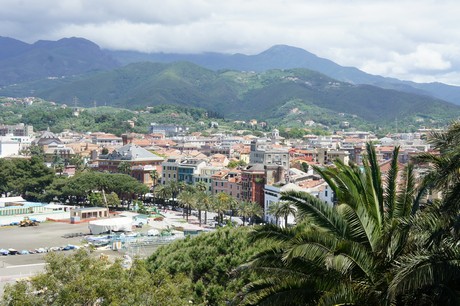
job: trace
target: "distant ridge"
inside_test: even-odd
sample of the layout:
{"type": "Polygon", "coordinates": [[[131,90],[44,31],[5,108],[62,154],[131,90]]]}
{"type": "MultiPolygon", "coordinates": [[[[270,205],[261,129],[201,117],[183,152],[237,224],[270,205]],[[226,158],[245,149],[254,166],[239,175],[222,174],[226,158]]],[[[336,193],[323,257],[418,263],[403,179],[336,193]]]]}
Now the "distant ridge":
{"type": "Polygon", "coordinates": [[[20,96],[30,92],[39,97],[52,101],[70,104],[76,96],[82,106],[91,106],[94,100],[111,106],[133,108],[164,104],[175,104],[202,108],[223,114],[226,118],[271,120],[280,121],[306,120],[310,118],[317,120],[327,116],[334,122],[340,119],[340,112],[376,124],[385,124],[398,118],[409,123],[419,120],[433,121],[451,119],[460,115],[460,107],[432,97],[385,89],[370,85],[357,85],[338,81],[317,72],[301,68],[291,69],[276,69],[258,73],[229,70],[213,71],[188,62],[160,63],[141,62],[127,65],[113,70],[83,75],[72,78],[44,80],[0,89],[0,95],[9,96],[20,96]]]}
{"type": "Polygon", "coordinates": [[[327,59],[322,58],[300,48],[283,45],[276,45],[256,55],[233,54],[233,55],[214,53],[191,54],[142,53],[131,51],[109,51],[115,59],[124,64],[142,61],[147,61],[168,63],[176,61],[189,61],[212,70],[229,69],[243,71],[255,71],[260,72],[272,69],[281,69],[304,68],[320,72],[330,77],[338,80],[355,84],[365,84],[372,85],[387,89],[391,89],[413,93],[428,95],[460,105],[460,87],[439,83],[417,83],[409,81],[402,81],[397,79],[368,74],[354,67],[343,67],[327,59]]]}
{"type": "Polygon", "coordinates": [[[29,44],[10,38],[0,36],[0,86],[17,83],[25,82],[50,77],[56,77],[69,76],[88,72],[91,71],[112,69],[120,65],[110,55],[100,49],[99,46],[88,40],[81,38],[64,38],[57,41],[38,41],[33,44],[29,44]]]}
{"type": "Polygon", "coordinates": [[[156,53],[150,54],[135,52],[101,50],[99,46],[88,40],[74,37],[61,39],[57,41],[39,41],[29,44],[7,37],[0,37],[0,96],[36,96],[62,103],[71,103],[76,96],[82,105],[90,106],[96,100],[108,105],[133,108],[139,106],[165,104],[177,104],[200,107],[223,114],[229,118],[251,118],[281,120],[300,122],[310,117],[315,118],[324,117],[325,124],[339,120],[338,114],[345,114],[373,123],[383,123],[395,120],[407,120],[409,125],[415,122],[438,122],[438,120],[453,119],[459,116],[459,107],[443,101],[458,103],[460,99],[460,88],[440,83],[422,84],[367,74],[353,67],[344,67],[299,48],[283,45],[276,45],[257,55],[207,53],[199,54],[174,54],[156,53]]]}

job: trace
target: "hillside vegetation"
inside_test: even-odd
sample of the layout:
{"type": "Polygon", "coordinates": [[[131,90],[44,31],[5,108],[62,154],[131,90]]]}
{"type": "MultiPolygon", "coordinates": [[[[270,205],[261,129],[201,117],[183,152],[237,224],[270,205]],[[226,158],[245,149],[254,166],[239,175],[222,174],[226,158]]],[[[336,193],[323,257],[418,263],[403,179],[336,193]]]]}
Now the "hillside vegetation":
{"type": "Polygon", "coordinates": [[[252,118],[269,121],[284,122],[316,119],[321,115],[327,114],[336,121],[347,120],[338,115],[358,118],[364,122],[382,125],[392,123],[397,120],[404,124],[430,124],[441,121],[446,123],[460,115],[460,107],[431,97],[385,89],[368,85],[355,85],[335,80],[316,72],[304,69],[272,70],[260,73],[225,70],[215,72],[187,62],[180,62],[171,64],[149,63],[134,63],[118,69],[81,76],[56,80],[43,80],[25,84],[6,87],[0,90],[0,94],[6,96],[22,96],[27,92],[45,99],[62,103],[71,103],[77,98],[81,106],[91,106],[94,102],[114,107],[133,108],[164,104],[173,104],[200,108],[225,114],[225,118],[246,120],[252,118]],[[302,116],[289,116],[295,113],[302,116]]]}

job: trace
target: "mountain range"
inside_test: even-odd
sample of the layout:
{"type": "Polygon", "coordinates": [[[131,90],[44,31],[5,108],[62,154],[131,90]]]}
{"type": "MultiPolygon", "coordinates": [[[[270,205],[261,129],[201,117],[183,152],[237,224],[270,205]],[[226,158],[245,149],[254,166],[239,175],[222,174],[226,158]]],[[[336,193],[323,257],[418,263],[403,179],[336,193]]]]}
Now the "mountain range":
{"type": "Polygon", "coordinates": [[[81,106],[92,106],[95,100],[100,104],[131,108],[141,106],[172,103],[200,107],[224,114],[228,117],[246,119],[253,117],[260,119],[270,118],[276,120],[297,114],[297,119],[322,115],[334,116],[338,113],[346,113],[373,122],[384,122],[402,118],[409,121],[448,120],[455,118],[460,114],[460,107],[452,104],[460,100],[460,88],[440,83],[422,84],[370,75],[352,67],[343,67],[329,60],[320,58],[302,49],[281,45],[275,46],[257,55],[207,53],[194,55],[190,54],[148,54],[136,52],[102,50],[93,42],[80,38],[67,38],[56,41],[39,41],[31,45],[11,38],[0,37],[0,96],[35,96],[63,103],[71,103],[77,97],[81,106]]]}
{"type": "Polygon", "coordinates": [[[81,38],[66,38],[55,41],[48,41],[42,40],[38,41],[33,44],[28,44],[18,40],[6,37],[0,37],[0,87],[3,86],[31,81],[49,77],[58,77],[76,75],[92,71],[112,69],[121,65],[110,54],[100,49],[98,45],[88,40],[81,38]]]}
{"type": "Polygon", "coordinates": [[[261,53],[256,55],[208,53],[198,54],[176,54],[154,53],[146,53],[131,51],[109,51],[118,62],[125,64],[143,61],[161,62],[168,63],[179,61],[188,61],[213,70],[228,69],[244,71],[252,71],[261,72],[272,69],[280,69],[303,68],[320,72],[328,76],[337,80],[354,84],[366,84],[388,89],[393,89],[413,93],[429,95],[452,103],[460,105],[460,87],[445,84],[437,82],[433,83],[417,83],[409,81],[403,81],[393,78],[379,76],[366,73],[354,67],[344,67],[329,60],[317,56],[305,50],[295,47],[283,45],[276,45],[261,53]]]}

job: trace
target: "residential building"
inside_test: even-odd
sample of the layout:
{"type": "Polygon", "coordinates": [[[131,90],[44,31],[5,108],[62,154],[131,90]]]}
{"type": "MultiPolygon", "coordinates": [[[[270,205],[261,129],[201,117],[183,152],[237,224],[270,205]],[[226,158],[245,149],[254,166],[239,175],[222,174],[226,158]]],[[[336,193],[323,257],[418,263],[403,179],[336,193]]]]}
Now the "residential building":
{"type": "Polygon", "coordinates": [[[225,193],[237,200],[242,200],[241,191],[242,193],[242,189],[241,170],[222,170],[215,173],[212,177],[212,193],[217,194],[221,192],[225,193]]]}
{"type": "Polygon", "coordinates": [[[265,168],[262,164],[250,164],[246,169],[241,171],[242,189],[241,196],[242,200],[247,201],[258,202],[263,208],[264,202],[264,189],[265,181],[266,177],[265,168]]]}
{"type": "Polygon", "coordinates": [[[32,137],[34,133],[33,130],[33,126],[29,125],[25,125],[24,123],[19,123],[21,124],[13,125],[0,125],[0,136],[5,136],[9,134],[13,135],[14,136],[25,136],[32,137]]]}
{"type": "Polygon", "coordinates": [[[181,133],[187,132],[189,128],[184,126],[181,126],[173,124],[163,124],[151,123],[149,133],[154,134],[162,134],[166,136],[167,137],[176,136],[181,133]]]}
{"type": "Polygon", "coordinates": [[[130,175],[146,185],[150,185],[153,183],[149,174],[154,170],[161,174],[162,167],[161,165],[164,160],[163,158],[145,149],[131,143],[129,143],[117,149],[106,155],[99,155],[98,160],[98,171],[108,171],[114,173],[119,172],[119,165],[124,162],[129,164],[131,170],[130,175]]]}

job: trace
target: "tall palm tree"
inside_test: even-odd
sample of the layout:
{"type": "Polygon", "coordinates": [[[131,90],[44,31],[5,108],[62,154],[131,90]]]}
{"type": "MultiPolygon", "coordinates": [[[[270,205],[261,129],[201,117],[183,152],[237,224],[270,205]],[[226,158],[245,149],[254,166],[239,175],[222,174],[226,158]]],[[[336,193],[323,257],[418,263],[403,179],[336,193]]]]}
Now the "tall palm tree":
{"type": "Polygon", "coordinates": [[[204,222],[207,223],[207,212],[212,209],[213,204],[215,199],[214,198],[212,194],[208,192],[201,192],[203,193],[199,193],[199,199],[198,201],[203,204],[203,208],[205,213],[204,222]]]}
{"type": "Polygon", "coordinates": [[[246,267],[259,274],[262,278],[246,286],[245,302],[263,305],[298,305],[313,304],[384,305],[396,303],[400,295],[388,293],[395,272],[394,267],[404,255],[409,253],[415,245],[415,238],[410,234],[414,229],[413,220],[417,211],[419,197],[416,193],[414,185],[413,166],[409,165],[403,169],[404,179],[398,184],[398,176],[399,172],[397,160],[399,148],[394,149],[391,167],[383,183],[374,147],[368,143],[366,157],[363,162],[364,170],[356,166],[347,166],[339,161],[335,161],[335,167],[324,169],[315,168],[336,194],[339,204],[333,207],[306,193],[292,191],[283,193],[281,200],[288,201],[297,208],[298,225],[293,228],[280,228],[270,224],[255,231],[253,239],[265,239],[269,242],[273,243],[273,247],[259,253],[246,267]]]}
{"type": "Polygon", "coordinates": [[[163,199],[163,203],[166,203],[166,200],[170,198],[172,196],[171,194],[171,190],[166,186],[162,185],[155,189],[155,194],[157,198],[163,199]]]}
{"type": "Polygon", "coordinates": [[[415,157],[415,161],[429,166],[431,169],[425,177],[423,182],[424,186],[431,191],[442,191],[444,199],[432,208],[432,212],[439,214],[433,218],[438,219],[436,232],[434,231],[433,241],[439,241],[453,233],[460,237],[460,220],[457,216],[460,209],[460,121],[455,121],[446,131],[440,132],[433,132],[427,140],[438,153],[423,153],[415,157]]]}
{"type": "Polygon", "coordinates": [[[252,221],[256,219],[256,217],[262,218],[264,213],[264,211],[260,204],[256,202],[252,202],[251,200],[250,205],[250,209],[252,221]]]}
{"type": "Polygon", "coordinates": [[[236,209],[239,203],[238,200],[229,195],[228,199],[227,200],[227,206],[229,211],[230,209],[230,223],[232,220],[233,214],[234,209],[236,209]]]}
{"type": "Polygon", "coordinates": [[[279,203],[278,210],[274,213],[276,213],[276,215],[282,216],[284,219],[284,227],[286,228],[288,225],[288,219],[289,215],[293,215],[295,218],[296,212],[296,208],[288,201],[280,201],[279,203]]]}
{"type": "Polygon", "coordinates": [[[196,195],[192,192],[188,191],[183,191],[178,195],[178,199],[179,205],[180,203],[183,208],[183,211],[186,217],[186,221],[188,222],[189,217],[189,213],[190,207],[192,207],[195,203],[197,199],[196,195]]]}
{"type": "Polygon", "coordinates": [[[202,213],[203,209],[205,212],[207,208],[207,203],[203,202],[203,194],[205,193],[195,193],[195,197],[196,199],[194,203],[194,207],[198,210],[198,216],[199,224],[200,228],[202,224],[202,213]]]}
{"type": "Polygon", "coordinates": [[[275,224],[278,225],[279,225],[279,219],[281,216],[280,209],[279,211],[280,203],[278,200],[277,202],[273,202],[269,205],[268,210],[268,214],[273,216],[274,218],[275,216],[275,224]]]}
{"type": "Polygon", "coordinates": [[[223,192],[219,192],[219,193],[215,195],[213,205],[212,204],[214,211],[218,214],[219,222],[223,224],[223,217],[224,213],[228,210],[228,203],[230,199],[229,195],[223,192]]]}
{"type": "Polygon", "coordinates": [[[170,192],[171,198],[172,196],[174,203],[175,201],[174,205],[177,205],[176,200],[177,202],[177,197],[179,193],[181,190],[179,185],[177,181],[169,181],[167,185],[166,185],[168,188],[170,192]]]}
{"type": "Polygon", "coordinates": [[[245,226],[246,219],[252,216],[252,210],[251,205],[249,201],[243,201],[241,202],[240,202],[237,208],[238,215],[242,217],[243,221],[243,226],[245,226]]]}
{"type": "Polygon", "coordinates": [[[202,181],[200,181],[195,184],[195,186],[196,190],[200,192],[206,192],[207,190],[207,185],[202,181]]]}

